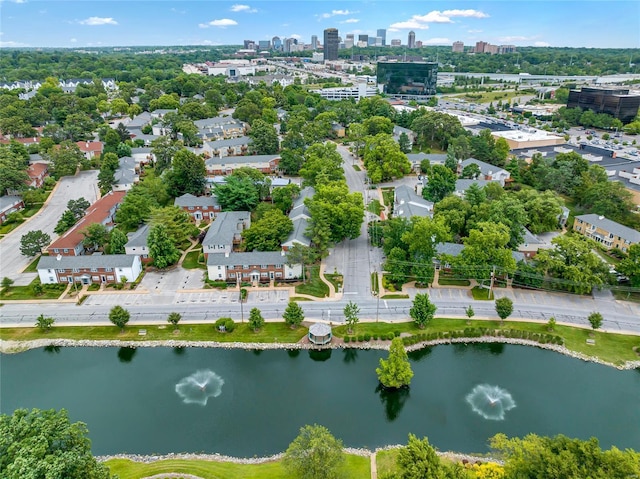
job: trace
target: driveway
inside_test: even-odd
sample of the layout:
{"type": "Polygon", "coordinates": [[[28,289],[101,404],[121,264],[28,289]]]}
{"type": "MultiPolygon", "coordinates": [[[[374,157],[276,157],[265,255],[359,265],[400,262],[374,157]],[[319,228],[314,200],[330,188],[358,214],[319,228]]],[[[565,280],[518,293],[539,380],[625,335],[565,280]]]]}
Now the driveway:
{"type": "Polygon", "coordinates": [[[50,235],[52,242],[59,236],[52,231],[65,210],[69,200],[83,197],[92,204],[97,198],[97,180],[98,170],[80,172],[76,177],[63,177],[56,189],[51,195],[47,203],[38,213],[0,240],[0,277],[8,277],[14,280],[16,285],[28,285],[35,277],[36,273],[20,274],[23,269],[33,260],[20,254],[20,242],[22,235],[32,230],[40,230],[50,235]]]}

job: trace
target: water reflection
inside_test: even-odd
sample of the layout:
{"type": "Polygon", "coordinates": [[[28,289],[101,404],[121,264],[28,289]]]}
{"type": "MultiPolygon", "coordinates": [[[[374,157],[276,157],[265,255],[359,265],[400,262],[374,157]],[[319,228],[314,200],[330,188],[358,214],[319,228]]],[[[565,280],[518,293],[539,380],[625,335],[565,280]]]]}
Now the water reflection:
{"type": "Polygon", "coordinates": [[[356,361],[358,356],[358,349],[354,348],[345,348],[344,351],[343,361],[346,363],[351,363],[356,361]]]}
{"type": "Polygon", "coordinates": [[[118,351],[117,355],[120,362],[124,363],[128,363],[131,362],[137,351],[137,349],[136,348],[126,347],[121,347],[118,351]]]}
{"type": "Polygon", "coordinates": [[[172,348],[174,354],[178,356],[182,356],[186,352],[186,348],[184,347],[176,347],[172,348]]]}
{"type": "Polygon", "coordinates": [[[299,356],[300,352],[300,350],[298,349],[289,349],[288,348],[287,353],[290,358],[295,358],[299,356]]]}
{"type": "Polygon", "coordinates": [[[51,345],[43,347],[44,351],[51,354],[60,353],[61,349],[61,347],[59,346],[51,345]]]}
{"type": "Polygon", "coordinates": [[[321,349],[319,350],[309,350],[309,357],[314,361],[320,361],[320,362],[329,360],[330,358],[332,353],[332,349],[321,349]]]}
{"type": "Polygon", "coordinates": [[[407,355],[409,359],[410,360],[414,362],[419,362],[428,357],[432,352],[433,348],[431,347],[424,347],[424,348],[417,350],[408,352],[407,355]]]}
{"type": "Polygon", "coordinates": [[[385,409],[385,414],[388,422],[392,422],[398,417],[410,395],[410,388],[390,389],[386,389],[379,384],[376,389],[376,393],[378,393],[381,401],[385,409]]]}

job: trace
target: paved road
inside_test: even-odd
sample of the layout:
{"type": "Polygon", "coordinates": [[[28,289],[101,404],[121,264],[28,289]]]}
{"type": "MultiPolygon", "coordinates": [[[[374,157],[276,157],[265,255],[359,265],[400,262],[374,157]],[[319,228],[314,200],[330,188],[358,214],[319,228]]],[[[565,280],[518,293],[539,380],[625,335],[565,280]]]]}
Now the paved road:
{"type": "MultiPolygon", "coordinates": [[[[371,248],[368,241],[367,228],[367,219],[362,224],[360,236],[352,240],[345,240],[338,244],[331,250],[330,255],[325,261],[327,273],[337,272],[343,274],[343,291],[346,299],[371,298],[371,286],[370,275],[376,268],[380,268],[379,263],[372,262],[371,254],[371,248]]],[[[344,146],[338,144],[338,151],[343,159],[343,167],[350,192],[361,192],[366,205],[370,194],[373,198],[374,191],[366,190],[364,182],[365,175],[364,171],[356,171],[352,166],[354,158],[344,146]]],[[[371,215],[367,212],[366,219],[371,215]]]]}
{"type": "Polygon", "coordinates": [[[0,242],[0,277],[9,277],[15,280],[15,285],[28,285],[33,279],[36,274],[19,274],[33,259],[21,255],[19,247],[22,235],[32,230],[41,230],[50,235],[52,240],[59,236],[52,231],[64,211],[69,200],[83,197],[92,204],[97,198],[97,180],[98,170],[80,172],[77,176],[61,178],[60,183],[48,202],[36,215],[4,237],[0,242]]]}
{"type": "MultiPolygon", "coordinates": [[[[186,320],[214,320],[221,316],[229,316],[240,322],[242,313],[246,321],[250,307],[259,307],[266,320],[275,320],[281,318],[287,303],[286,293],[271,291],[250,293],[249,302],[241,307],[233,291],[213,292],[177,293],[173,301],[164,304],[159,295],[123,293],[103,296],[101,301],[88,300],[80,307],[72,303],[30,304],[13,304],[7,301],[0,311],[0,326],[32,326],[35,322],[35,318],[44,311],[56,319],[57,324],[109,324],[108,313],[115,303],[125,306],[132,316],[130,324],[166,323],[167,314],[172,311],[180,312],[186,320]]],[[[611,331],[625,331],[640,334],[640,304],[588,298],[569,295],[516,290],[510,291],[498,290],[496,296],[510,296],[514,302],[513,318],[541,320],[546,321],[553,315],[558,322],[589,327],[586,317],[593,311],[600,311],[604,317],[603,329],[611,331]]],[[[347,302],[353,300],[359,304],[361,320],[407,321],[412,300],[388,300],[354,296],[345,296],[342,300],[327,302],[300,302],[307,320],[322,320],[340,323],[344,321],[343,309],[347,302]]],[[[428,291],[438,310],[438,316],[464,317],[464,311],[468,304],[472,306],[478,318],[497,318],[493,301],[475,301],[465,290],[454,288],[434,288],[428,291]]]]}

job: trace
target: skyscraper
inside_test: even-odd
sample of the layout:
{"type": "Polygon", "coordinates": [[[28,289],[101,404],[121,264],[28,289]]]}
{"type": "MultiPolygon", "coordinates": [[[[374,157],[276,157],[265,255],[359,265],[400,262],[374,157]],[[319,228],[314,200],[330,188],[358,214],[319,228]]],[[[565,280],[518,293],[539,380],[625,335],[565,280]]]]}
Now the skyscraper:
{"type": "Polygon", "coordinates": [[[324,60],[330,60],[330,61],[338,59],[338,52],[339,40],[338,29],[334,28],[329,28],[324,30],[324,51],[323,49],[324,56],[324,60]]]}
{"type": "Polygon", "coordinates": [[[353,47],[355,42],[354,41],[354,34],[352,33],[346,35],[345,44],[345,48],[347,48],[348,49],[353,47]]]}
{"type": "Polygon", "coordinates": [[[318,40],[316,35],[312,35],[311,38],[311,47],[314,51],[316,49],[318,44],[318,40]]]}
{"type": "Polygon", "coordinates": [[[452,47],[452,52],[459,53],[463,53],[464,51],[464,43],[461,41],[454,41],[452,47]]]}
{"type": "Polygon", "coordinates": [[[281,50],[282,48],[282,42],[280,38],[281,37],[275,36],[272,39],[272,45],[274,50],[281,50]]]}
{"type": "Polygon", "coordinates": [[[408,35],[408,38],[407,47],[411,49],[411,48],[415,48],[415,33],[414,31],[410,31],[408,35]]]}
{"type": "Polygon", "coordinates": [[[378,29],[376,35],[377,37],[381,37],[382,41],[382,46],[386,46],[386,29],[378,29]]]}

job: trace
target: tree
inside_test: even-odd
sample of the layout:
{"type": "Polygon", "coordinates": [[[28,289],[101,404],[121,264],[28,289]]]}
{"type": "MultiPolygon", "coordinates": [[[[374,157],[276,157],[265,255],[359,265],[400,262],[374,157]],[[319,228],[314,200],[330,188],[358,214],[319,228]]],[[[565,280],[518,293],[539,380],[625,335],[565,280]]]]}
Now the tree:
{"type": "Polygon", "coordinates": [[[516,262],[508,245],[510,238],[508,226],[498,223],[481,222],[477,224],[475,229],[470,230],[468,237],[464,239],[465,246],[461,253],[454,261],[454,266],[464,269],[471,269],[476,279],[489,279],[493,266],[508,274],[514,273],[516,269],[516,262]]]}
{"type": "Polygon", "coordinates": [[[286,252],[286,261],[289,266],[300,264],[302,267],[303,282],[306,282],[306,278],[305,265],[314,263],[318,259],[318,255],[316,249],[309,246],[306,246],[295,242],[292,247],[286,252]]]}
{"type": "Polygon", "coordinates": [[[552,332],[555,329],[556,325],[556,321],[555,317],[551,316],[547,323],[547,329],[552,332]]]}
{"type": "Polygon", "coordinates": [[[0,195],[4,195],[13,190],[22,190],[26,188],[26,183],[29,179],[29,178],[25,170],[25,163],[19,156],[15,154],[7,147],[0,147],[0,170],[2,173],[0,176],[0,195]]]}
{"type": "Polygon", "coordinates": [[[223,211],[252,211],[257,205],[259,201],[259,195],[258,190],[254,181],[247,177],[240,177],[232,175],[225,178],[225,182],[214,186],[213,191],[223,211]]]}
{"type": "Polygon", "coordinates": [[[445,166],[436,164],[431,167],[431,170],[428,176],[428,182],[423,190],[422,194],[424,198],[435,203],[440,201],[448,195],[455,191],[455,187],[457,178],[455,173],[445,166]]]}
{"type": "Polygon", "coordinates": [[[360,313],[360,309],[357,304],[350,300],[345,306],[343,311],[344,313],[345,319],[348,329],[348,333],[352,334],[354,326],[359,322],[358,314],[360,313]]]}
{"type": "Polygon", "coordinates": [[[290,300],[283,314],[283,318],[288,325],[293,329],[297,328],[301,324],[304,319],[304,313],[302,309],[298,303],[290,300]]]}
{"type": "Polygon", "coordinates": [[[398,144],[401,151],[406,154],[411,153],[412,149],[412,146],[410,140],[408,136],[405,132],[402,132],[399,137],[398,140],[398,144]]]}
{"type": "Polygon", "coordinates": [[[97,462],[91,453],[91,446],[86,425],[79,422],[71,424],[66,410],[38,410],[16,409],[12,415],[0,415],[0,476],[9,479],[29,478],[34,479],[56,478],[75,479],[107,479],[111,478],[108,467],[97,462]]]}
{"type": "Polygon", "coordinates": [[[174,155],[180,150],[182,145],[179,141],[172,140],[170,136],[162,136],[156,139],[151,142],[152,153],[155,159],[154,167],[157,175],[159,175],[170,167],[174,155]]]}
{"type": "Polygon", "coordinates": [[[386,360],[381,358],[379,362],[379,368],[376,368],[378,379],[384,388],[391,389],[396,389],[408,387],[414,374],[411,368],[401,337],[395,337],[392,341],[390,346],[388,358],[386,360]]]}
{"type": "Polygon", "coordinates": [[[115,305],[117,306],[112,307],[109,313],[109,320],[115,325],[123,331],[130,318],[130,313],[120,305],[115,305]]]}
{"type": "Polygon", "coordinates": [[[149,251],[149,255],[153,260],[155,266],[160,269],[163,269],[177,262],[180,257],[180,253],[172,240],[167,233],[165,226],[161,224],[158,224],[151,227],[148,236],[147,243],[149,251]]]}
{"type": "Polygon", "coordinates": [[[471,319],[474,317],[475,313],[475,312],[471,305],[467,305],[469,306],[465,309],[465,313],[468,319],[467,324],[469,324],[471,319]]]}
{"type": "Polygon", "coordinates": [[[282,212],[287,213],[291,209],[293,205],[294,199],[298,197],[300,193],[300,188],[296,183],[291,183],[287,185],[282,187],[274,188],[271,194],[272,200],[274,205],[279,208],[282,212]]]}
{"type": "Polygon", "coordinates": [[[381,133],[374,136],[367,137],[363,154],[365,168],[372,183],[377,183],[395,178],[400,178],[411,171],[411,164],[406,155],[402,151],[391,135],[381,133]]]}
{"type": "Polygon", "coordinates": [[[276,251],[280,249],[281,245],[293,230],[293,225],[292,220],[279,209],[275,209],[266,212],[262,218],[252,224],[250,228],[242,232],[242,236],[246,239],[246,251],[276,251]]]}
{"type": "Polygon", "coordinates": [[[197,236],[200,232],[197,227],[193,224],[191,217],[188,213],[179,207],[175,206],[166,206],[162,208],[152,208],[149,219],[150,226],[161,225],[166,229],[166,233],[173,242],[173,244],[177,246],[187,243],[189,238],[193,236],[197,236]]]}
{"type": "Polygon", "coordinates": [[[32,230],[23,235],[22,236],[20,242],[20,250],[22,255],[29,257],[34,256],[40,253],[44,247],[48,245],[51,241],[50,235],[46,234],[40,230],[32,230]]]}
{"type": "Polygon", "coordinates": [[[628,254],[628,257],[620,261],[620,263],[616,266],[616,270],[620,273],[626,275],[629,279],[631,286],[636,287],[640,287],[640,243],[637,243],[630,246],[628,254]]]}
{"type": "Polygon", "coordinates": [[[84,238],[82,242],[84,247],[90,249],[96,250],[102,248],[108,241],[110,236],[108,231],[106,227],[101,223],[93,223],[80,232],[83,234],[84,238]]]}
{"type": "Polygon", "coordinates": [[[84,157],[78,146],[74,143],[68,142],[62,142],[58,148],[54,148],[45,153],[43,157],[51,162],[51,174],[57,179],[62,177],[75,175],[79,165],[84,159],[84,157]]]}
{"type": "Polygon", "coordinates": [[[490,446],[504,461],[504,470],[506,478],[526,478],[547,479],[570,478],[623,479],[640,476],[640,458],[637,452],[630,449],[622,451],[614,447],[606,451],[602,450],[597,439],[593,437],[587,440],[573,439],[560,435],[553,437],[541,437],[531,433],[523,438],[509,438],[503,434],[497,434],[490,439],[490,446]]]}
{"type": "Polygon", "coordinates": [[[172,169],[167,175],[166,179],[169,193],[172,196],[177,197],[187,193],[195,195],[200,195],[204,192],[205,186],[206,168],[203,158],[184,148],[175,153],[172,164],[172,169]]]}
{"type": "Polygon", "coordinates": [[[265,322],[260,310],[254,307],[250,311],[249,320],[249,324],[252,329],[256,332],[261,329],[265,322]]]}
{"type": "Polygon", "coordinates": [[[44,331],[46,331],[50,329],[53,325],[55,321],[56,320],[52,317],[46,317],[42,314],[40,314],[36,319],[36,326],[40,329],[44,331]]]}
{"type": "Polygon", "coordinates": [[[299,171],[299,175],[303,178],[305,186],[316,186],[316,181],[319,176],[324,175],[327,181],[335,181],[344,179],[344,172],[342,168],[342,157],[337,151],[335,143],[328,142],[326,143],[317,143],[312,145],[305,151],[304,156],[305,160],[303,165],[299,171]]]}
{"type": "Polygon", "coordinates": [[[72,199],[68,201],[67,206],[67,210],[71,211],[71,212],[76,220],[80,219],[85,216],[86,210],[90,207],[90,203],[83,197],[76,199],[72,199]]]}
{"type": "Polygon", "coordinates": [[[495,308],[496,312],[502,321],[503,321],[512,314],[513,310],[513,301],[507,297],[503,297],[495,300],[495,308]]]}
{"type": "Polygon", "coordinates": [[[594,331],[598,329],[602,326],[603,321],[603,317],[601,313],[597,312],[592,312],[588,317],[587,319],[591,326],[593,330],[594,331]]]}
{"type": "Polygon", "coordinates": [[[14,282],[15,281],[8,277],[3,277],[1,284],[2,287],[5,292],[9,290],[14,283],[14,282]]]}
{"type": "Polygon", "coordinates": [[[60,219],[54,228],[54,232],[57,234],[61,234],[68,230],[75,224],[77,220],[73,213],[69,210],[65,210],[62,215],[60,219]]]}
{"type": "Polygon", "coordinates": [[[119,229],[115,228],[111,230],[109,238],[109,250],[110,254],[125,254],[125,246],[128,241],[126,234],[119,229]]]}
{"type": "Polygon", "coordinates": [[[302,479],[336,479],[342,476],[342,470],[345,460],[342,441],[335,438],[328,429],[320,425],[315,424],[302,427],[299,434],[289,446],[284,454],[283,461],[284,468],[292,477],[302,479]]]}
{"type": "Polygon", "coordinates": [[[427,438],[420,440],[414,434],[409,434],[408,445],[400,449],[396,461],[400,471],[400,477],[404,479],[442,478],[442,466],[439,458],[435,450],[429,443],[427,438]]]}
{"type": "Polygon", "coordinates": [[[176,312],[172,312],[168,315],[167,320],[168,322],[173,325],[176,330],[178,329],[178,324],[181,319],[181,315],[176,312]]]}
{"type": "Polygon", "coordinates": [[[279,144],[277,132],[273,125],[266,122],[261,119],[256,119],[252,124],[248,136],[253,140],[249,148],[252,153],[262,155],[269,155],[276,154],[279,149],[279,144]]]}
{"type": "Polygon", "coordinates": [[[428,322],[433,319],[437,308],[437,306],[430,301],[428,294],[417,293],[414,299],[412,307],[410,310],[410,316],[418,326],[420,329],[424,329],[428,322]]]}

